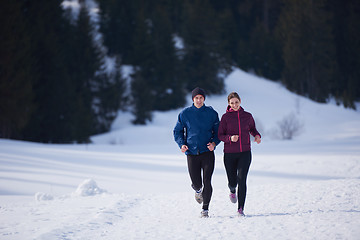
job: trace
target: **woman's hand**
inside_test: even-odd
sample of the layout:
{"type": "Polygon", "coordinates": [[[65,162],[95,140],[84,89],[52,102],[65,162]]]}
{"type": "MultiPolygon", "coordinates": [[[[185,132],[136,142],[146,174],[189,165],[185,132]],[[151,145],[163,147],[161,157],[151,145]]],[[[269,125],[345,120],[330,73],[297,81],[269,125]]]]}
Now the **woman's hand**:
{"type": "Polygon", "coordinates": [[[239,138],[239,135],[232,135],[230,139],[232,142],[237,142],[239,138]]]}
{"type": "Polygon", "coordinates": [[[257,144],[261,143],[261,137],[258,135],[256,135],[255,138],[255,142],[259,143],[257,144]]]}

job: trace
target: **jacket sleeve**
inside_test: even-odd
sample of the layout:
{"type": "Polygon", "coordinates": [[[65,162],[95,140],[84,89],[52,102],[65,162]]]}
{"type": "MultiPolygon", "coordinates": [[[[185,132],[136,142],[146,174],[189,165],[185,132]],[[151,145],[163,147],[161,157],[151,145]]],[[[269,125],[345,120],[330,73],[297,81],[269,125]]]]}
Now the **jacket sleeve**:
{"type": "Polygon", "coordinates": [[[219,125],[218,132],[218,136],[219,140],[223,141],[225,143],[229,143],[230,141],[230,135],[226,134],[227,124],[223,116],[222,118],[219,125]]]}
{"type": "Polygon", "coordinates": [[[261,138],[261,134],[257,131],[255,124],[254,117],[253,119],[252,114],[250,119],[249,126],[249,130],[250,134],[254,137],[257,135],[259,135],[261,138]]]}
{"type": "Polygon", "coordinates": [[[182,113],[180,113],[178,117],[178,119],[173,131],[174,139],[175,141],[181,149],[182,144],[183,145],[186,145],[185,136],[185,125],[183,124],[182,117],[182,113]]]}
{"type": "Polygon", "coordinates": [[[214,122],[213,129],[213,141],[217,146],[220,142],[220,141],[218,137],[219,122],[220,124],[218,115],[216,112],[215,124],[214,122]]]}

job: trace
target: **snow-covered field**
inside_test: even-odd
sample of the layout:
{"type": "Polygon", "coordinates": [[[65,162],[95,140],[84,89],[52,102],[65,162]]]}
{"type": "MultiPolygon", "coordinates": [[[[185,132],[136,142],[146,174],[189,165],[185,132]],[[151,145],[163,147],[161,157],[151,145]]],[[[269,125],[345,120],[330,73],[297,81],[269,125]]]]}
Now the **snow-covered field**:
{"type": "Polygon", "coordinates": [[[180,109],[172,111],[155,113],[153,122],[145,126],[131,126],[131,116],[127,113],[121,113],[114,123],[110,133],[92,137],[94,144],[82,145],[77,144],[69,145],[41,144],[0,139],[0,239],[202,239],[360,239],[360,111],[345,109],[332,103],[319,104],[289,92],[279,84],[261,79],[236,69],[226,80],[226,95],[207,97],[205,104],[213,106],[221,118],[227,106],[226,96],[231,91],[237,91],[242,98],[242,106],[254,116],[258,127],[263,136],[261,145],[253,144],[253,159],[248,178],[248,192],[245,211],[247,218],[236,217],[236,206],[229,201],[226,177],[222,160],[222,143],[216,149],[216,167],[213,177],[213,196],[210,206],[210,219],[200,218],[201,205],[196,203],[187,170],[186,159],[173,140],[172,133],[180,109]],[[277,123],[292,113],[303,127],[298,136],[289,141],[277,139],[277,123]]]}

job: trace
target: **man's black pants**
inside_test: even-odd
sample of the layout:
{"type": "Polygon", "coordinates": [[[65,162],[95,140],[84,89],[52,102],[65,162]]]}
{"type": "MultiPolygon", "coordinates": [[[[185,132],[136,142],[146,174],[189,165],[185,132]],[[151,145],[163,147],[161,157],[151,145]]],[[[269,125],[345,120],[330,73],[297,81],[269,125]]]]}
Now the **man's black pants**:
{"type": "Polygon", "coordinates": [[[212,175],[214,171],[215,161],[215,156],[213,151],[209,151],[198,155],[187,155],[188,170],[192,182],[192,186],[194,190],[198,191],[203,187],[203,193],[202,191],[203,199],[203,209],[208,210],[209,205],[211,198],[213,189],[212,188],[211,181],[212,175]]]}

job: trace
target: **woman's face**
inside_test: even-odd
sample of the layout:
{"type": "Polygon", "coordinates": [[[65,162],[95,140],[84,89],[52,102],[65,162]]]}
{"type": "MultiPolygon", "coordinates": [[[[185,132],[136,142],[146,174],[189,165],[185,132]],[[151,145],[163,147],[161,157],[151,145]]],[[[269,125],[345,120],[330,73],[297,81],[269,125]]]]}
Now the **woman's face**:
{"type": "Polygon", "coordinates": [[[241,102],[242,101],[237,98],[231,98],[229,102],[230,107],[235,111],[238,111],[240,107],[241,102]]]}

